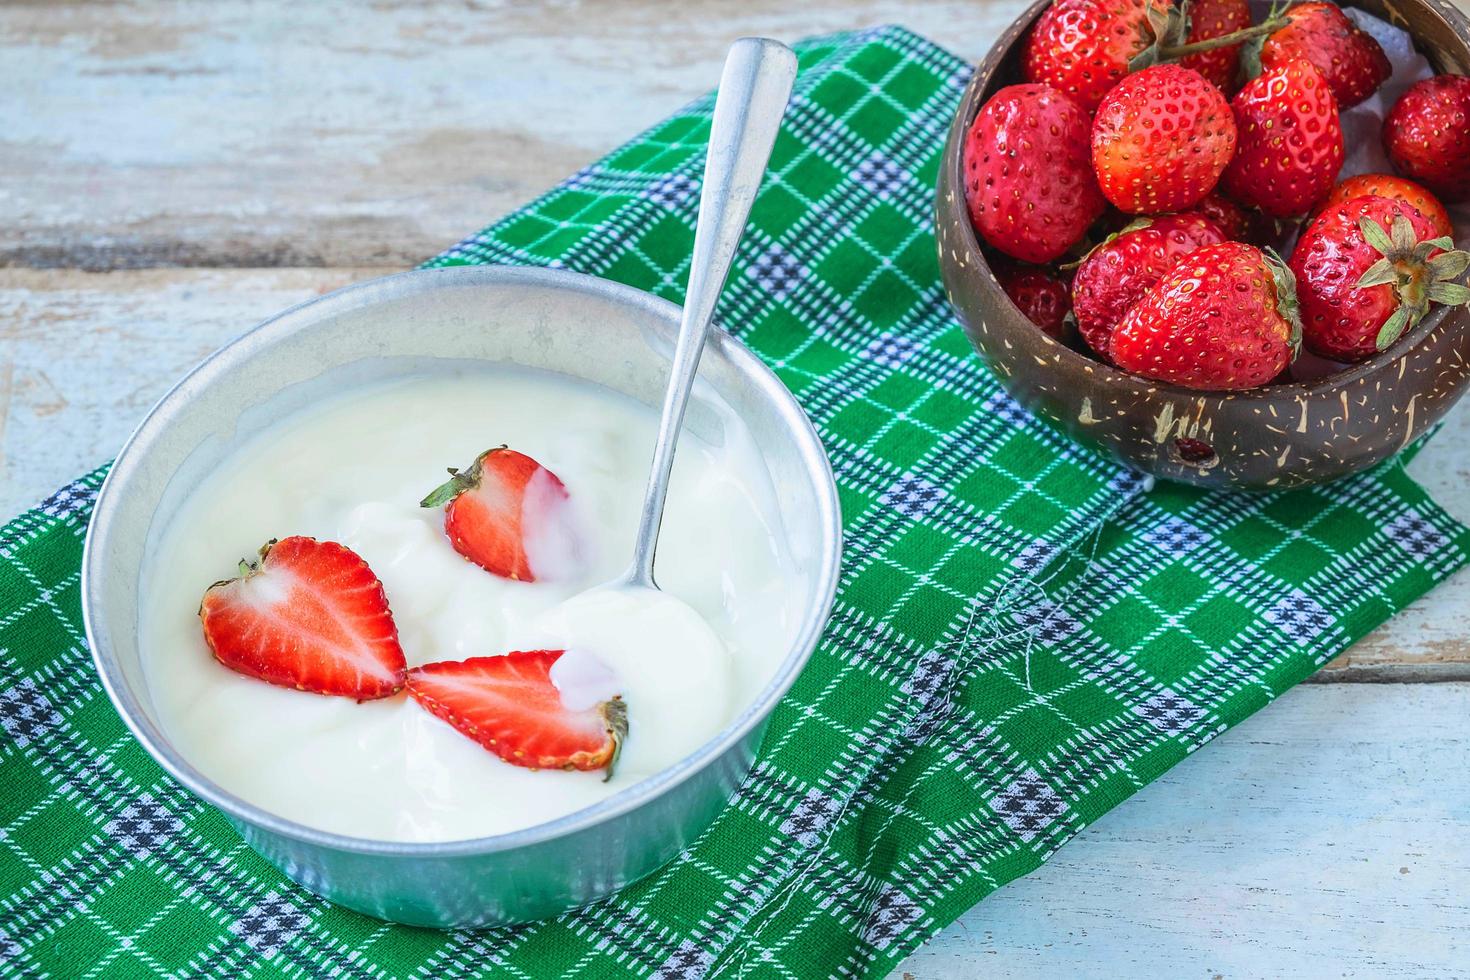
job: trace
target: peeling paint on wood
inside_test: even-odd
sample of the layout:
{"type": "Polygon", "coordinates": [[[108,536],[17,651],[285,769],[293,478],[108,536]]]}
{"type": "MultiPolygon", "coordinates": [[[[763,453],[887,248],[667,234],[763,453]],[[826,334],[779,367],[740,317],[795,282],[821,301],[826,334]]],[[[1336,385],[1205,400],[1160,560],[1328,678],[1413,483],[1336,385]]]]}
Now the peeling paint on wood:
{"type": "Polygon", "coordinates": [[[162,266],[412,266],[526,200],[714,86],[729,40],[751,32],[787,39],[898,21],[975,60],[1025,4],[880,0],[638,2],[398,2],[210,0],[207,4],[93,3],[0,5],[0,121],[0,265],[108,270],[162,266]]]}
{"type": "Polygon", "coordinates": [[[970,980],[974,978],[1143,977],[1213,978],[1309,977],[1406,978],[1465,976],[1470,948],[1470,782],[1443,769],[1446,759],[1463,759],[1470,746],[1470,684],[1304,687],[1232,730],[1084,831],[1038,871],[999,890],[906,960],[890,980],[970,980]]]}

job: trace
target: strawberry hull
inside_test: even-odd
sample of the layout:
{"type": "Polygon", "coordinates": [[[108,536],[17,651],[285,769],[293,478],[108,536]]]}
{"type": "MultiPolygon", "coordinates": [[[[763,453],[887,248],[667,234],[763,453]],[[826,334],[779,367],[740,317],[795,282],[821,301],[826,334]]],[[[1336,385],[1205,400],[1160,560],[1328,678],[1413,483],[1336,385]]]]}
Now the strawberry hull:
{"type": "MultiPolygon", "coordinates": [[[[1048,338],[1017,313],[992,275],[990,257],[970,228],[960,191],[959,141],[982,104],[995,91],[1021,77],[1022,51],[1029,27],[1048,5],[1040,0],[1016,21],[981,63],[959,104],[939,171],[936,204],[938,252],[947,293],[980,357],[1015,398],[1085,443],[1094,445],[1155,476],[1202,486],[1267,490],[1323,483],[1367,469],[1411,443],[1442,417],[1470,385],[1470,311],[1437,305],[1392,348],[1325,376],[1238,392],[1195,391],[1131,375],[1048,338]]],[[[1368,0],[1357,5],[1370,13],[1405,25],[1438,71],[1457,71],[1470,62],[1470,25],[1460,11],[1417,0],[1389,8],[1383,0],[1368,0]]],[[[1305,209],[1331,189],[1312,187],[1291,205],[1305,209]]]]}

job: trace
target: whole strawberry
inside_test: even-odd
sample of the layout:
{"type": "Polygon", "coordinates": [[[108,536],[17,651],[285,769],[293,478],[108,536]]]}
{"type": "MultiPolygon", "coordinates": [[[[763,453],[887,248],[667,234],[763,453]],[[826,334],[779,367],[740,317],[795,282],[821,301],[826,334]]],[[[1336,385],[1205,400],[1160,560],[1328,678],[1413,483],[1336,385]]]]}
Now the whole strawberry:
{"type": "Polygon", "coordinates": [[[1249,219],[1241,207],[1217,191],[1208,195],[1195,206],[1194,210],[1213,221],[1224,234],[1227,240],[1245,241],[1249,230],[1249,219]]]}
{"type": "Polygon", "coordinates": [[[1337,361],[1359,361],[1385,349],[1422,319],[1432,302],[1458,305],[1470,301],[1470,290],[1457,282],[1470,264],[1470,253],[1450,250],[1454,242],[1438,235],[1433,223],[1407,204],[1371,194],[1349,200],[1325,209],[1304,232],[1289,263],[1297,279],[1304,340],[1310,351],[1337,361]]]}
{"type": "Polygon", "coordinates": [[[1129,74],[1108,93],[1097,110],[1091,133],[1092,160],[1103,195],[1123,212],[1152,214],[1182,210],[1196,204],[1214,188],[1234,152],[1236,140],[1235,124],[1230,107],[1217,88],[1194,70],[1173,64],[1160,64],[1129,74]]]}
{"type": "Polygon", "coordinates": [[[1396,170],[1423,184],[1446,201],[1459,201],[1470,197],[1470,78],[1460,75],[1439,75],[1421,81],[1410,87],[1393,107],[1384,122],[1383,143],[1396,170]]]}
{"type": "Polygon", "coordinates": [[[1022,314],[1046,334],[1059,341],[1063,340],[1066,334],[1066,319],[1071,310],[1070,291],[1065,283],[1050,271],[1038,268],[1012,267],[997,270],[997,277],[1004,291],[1022,314]]]}
{"type": "Polygon", "coordinates": [[[1429,191],[1421,185],[1406,178],[1384,174],[1360,174],[1345,179],[1337,184],[1318,210],[1319,214],[1331,207],[1357,197],[1373,195],[1399,201],[1410,206],[1431,222],[1437,236],[1453,236],[1453,226],[1445,206],[1429,191]]]}
{"type": "Polygon", "coordinates": [[[1077,268],[1073,282],[1073,306],[1080,332],[1089,347],[1108,358],[1111,333],[1126,312],[1164,275],[1176,267],[1183,258],[1201,247],[1228,240],[1213,221],[1195,212],[1141,219],[1092,250],[1077,268]]]}
{"type": "Polygon", "coordinates": [[[1309,2],[1292,6],[1286,14],[1289,23],[1268,36],[1261,45],[1259,60],[1263,69],[1279,68],[1297,59],[1307,60],[1317,68],[1329,85],[1341,111],[1357,105],[1373,94],[1392,72],[1392,66],[1378,42],[1355,24],[1333,3],[1309,2]]]}
{"type": "Polygon", "coordinates": [[[1026,81],[1045,83],[1075,98],[1086,112],[1093,112],[1106,94],[1128,71],[1130,61],[1155,41],[1151,17],[1161,22],[1167,0],[1057,0],[1040,15],[1026,40],[1021,71],[1026,81]]]}
{"type": "MultiPolygon", "coordinates": [[[[1226,36],[1250,28],[1252,21],[1248,0],[1194,0],[1188,11],[1189,26],[1187,41],[1191,44],[1226,36]]],[[[1177,63],[1197,71],[1228,96],[1238,88],[1239,64],[1242,45],[1238,43],[1202,51],[1181,57],[1177,63]]]]}
{"type": "Polygon", "coordinates": [[[1237,152],[1222,176],[1221,187],[1232,199],[1276,217],[1304,215],[1328,194],[1344,161],[1344,146],[1336,101],[1323,77],[1309,62],[1299,59],[1268,70],[1244,86],[1231,102],[1237,129],[1237,152]]]}
{"type": "Polygon", "coordinates": [[[1022,261],[1041,264],[1057,259],[1078,241],[1106,206],[1092,171],[1088,152],[1089,118],[1077,102],[1046,84],[1023,84],[1004,87],[985,103],[967,132],[962,159],[968,212],[975,231],[994,248],[1022,261]]]}
{"type": "Polygon", "coordinates": [[[1125,315],[1114,330],[1109,353],[1120,368],[1152,379],[1202,390],[1238,390],[1263,385],[1277,376],[1291,361],[1301,338],[1291,273],[1282,263],[1252,246],[1233,241],[1198,248],[1159,281],[1125,315]]]}

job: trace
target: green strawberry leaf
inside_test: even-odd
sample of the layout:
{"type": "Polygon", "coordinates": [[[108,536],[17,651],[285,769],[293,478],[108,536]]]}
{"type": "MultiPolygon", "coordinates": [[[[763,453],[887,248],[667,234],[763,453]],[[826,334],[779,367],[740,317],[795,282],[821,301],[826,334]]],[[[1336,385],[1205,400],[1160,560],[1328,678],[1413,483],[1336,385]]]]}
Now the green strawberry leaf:
{"type": "Polygon", "coordinates": [[[1239,62],[1244,79],[1248,82],[1259,76],[1264,70],[1261,58],[1262,49],[1267,38],[1265,34],[1245,42],[1240,49],[1239,62]]]}
{"type": "Polygon", "coordinates": [[[1401,253],[1410,253],[1418,243],[1416,234],[1410,221],[1407,216],[1401,213],[1396,213],[1391,224],[1391,239],[1396,250],[1401,253]]]}
{"type": "Polygon", "coordinates": [[[1427,296],[1432,301],[1447,305],[1463,305],[1470,302],[1470,288],[1457,283],[1443,282],[1434,282],[1428,287],[1427,296]]]}
{"type": "Polygon", "coordinates": [[[1470,266],[1470,252],[1456,250],[1446,252],[1429,260],[1427,264],[1434,280],[1443,281],[1458,279],[1470,266]]]}
{"type": "Polygon", "coordinates": [[[1303,330],[1299,312],[1299,305],[1295,275],[1278,253],[1269,246],[1263,250],[1267,268],[1271,272],[1276,289],[1277,311],[1290,325],[1289,343],[1294,361],[1300,347],[1303,330]]]}
{"type": "Polygon", "coordinates": [[[485,451],[477,456],[468,469],[462,471],[453,467],[447,469],[450,479],[437,487],[421,500],[419,506],[423,508],[435,509],[447,505],[462,493],[476,488],[480,485],[483,475],[484,460],[493,453],[507,449],[505,444],[485,451]]]}
{"type": "Polygon", "coordinates": [[[1378,351],[1385,351],[1403,332],[1408,323],[1409,315],[1407,308],[1399,307],[1385,322],[1379,332],[1375,344],[1378,351]]]}
{"type": "Polygon", "coordinates": [[[1385,257],[1377,261],[1364,272],[1356,284],[1359,289],[1388,284],[1397,282],[1399,277],[1398,271],[1390,260],[1385,257]]]}
{"type": "Polygon", "coordinates": [[[1387,231],[1379,224],[1370,217],[1364,216],[1359,218],[1358,226],[1366,242],[1386,257],[1394,250],[1394,244],[1387,231]]]}
{"type": "Polygon", "coordinates": [[[1108,235],[1101,241],[1085,249],[1076,259],[1060,264],[1058,268],[1065,271],[1071,271],[1080,267],[1093,253],[1124,235],[1146,228],[1153,224],[1153,217],[1144,215],[1136,217],[1122,228],[1108,235]]]}

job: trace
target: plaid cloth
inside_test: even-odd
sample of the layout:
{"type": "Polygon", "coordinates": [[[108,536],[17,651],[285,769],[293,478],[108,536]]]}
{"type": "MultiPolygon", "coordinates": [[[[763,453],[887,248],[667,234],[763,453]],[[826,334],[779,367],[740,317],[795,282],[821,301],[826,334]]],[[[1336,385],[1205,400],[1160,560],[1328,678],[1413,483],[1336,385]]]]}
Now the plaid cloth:
{"type": "MultiPolygon", "coordinates": [[[[77,583],[81,538],[101,471],[68,486],[0,532],[0,972],[10,976],[471,977],[855,977],[882,975],[918,944],[1000,885],[1037,867],[1057,846],[1210,739],[1262,706],[1467,561],[1470,536],[1393,463],[1332,488],[1262,496],[1212,494],[1149,482],[1066,440],[1019,408],[978,364],[942,297],[929,221],[941,139],[970,68],[915,35],[890,28],[805,42],[793,105],[721,310],[723,321],[780,373],[818,424],[837,472],[848,544],[835,612],[814,659],[775,715],[755,770],[711,829],[666,868],[609,900],[549,921],[495,931],[446,933],[384,924],[330,905],[289,882],[244,846],[220,815],[174,785],[126,733],[96,681],[81,632],[77,583]]],[[[711,99],[703,99],[430,264],[519,263],[576,268],[679,299],[687,268],[711,99]]]]}

